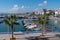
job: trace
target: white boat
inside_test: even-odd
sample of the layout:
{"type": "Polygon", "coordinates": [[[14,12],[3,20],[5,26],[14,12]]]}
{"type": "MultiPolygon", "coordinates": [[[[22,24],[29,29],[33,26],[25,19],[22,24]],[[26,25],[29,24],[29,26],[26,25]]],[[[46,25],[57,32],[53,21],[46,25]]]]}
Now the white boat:
{"type": "Polygon", "coordinates": [[[17,35],[22,34],[24,33],[20,31],[18,32],[14,32],[14,35],[17,35]]]}
{"type": "Polygon", "coordinates": [[[28,23],[24,25],[27,29],[31,29],[37,27],[37,25],[30,23],[28,23]]]}

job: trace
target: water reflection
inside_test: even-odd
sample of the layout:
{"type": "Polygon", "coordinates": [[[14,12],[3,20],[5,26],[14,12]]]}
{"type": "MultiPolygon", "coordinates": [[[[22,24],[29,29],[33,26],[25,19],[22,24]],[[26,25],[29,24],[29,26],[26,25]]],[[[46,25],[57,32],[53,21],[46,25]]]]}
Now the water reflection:
{"type": "MultiPolygon", "coordinates": [[[[46,24],[46,28],[50,30],[51,31],[56,32],[60,32],[60,22],[59,22],[56,20],[49,20],[49,22],[47,26],[46,24]]],[[[17,26],[15,24],[14,29],[14,31],[19,32],[19,31],[23,31],[24,33],[25,30],[23,25],[22,20],[19,20],[17,21],[21,24],[17,26]]],[[[8,27],[8,26],[3,23],[1,24],[0,25],[0,32],[7,32],[12,30],[8,27]]],[[[33,19],[28,19],[31,20],[33,19]]],[[[25,20],[27,20],[26,18],[25,20]]]]}
{"type": "Polygon", "coordinates": [[[49,24],[51,28],[52,27],[51,31],[52,30],[54,32],[60,32],[60,24],[59,26],[60,21],[59,23],[57,20],[49,20],[49,24]]]}

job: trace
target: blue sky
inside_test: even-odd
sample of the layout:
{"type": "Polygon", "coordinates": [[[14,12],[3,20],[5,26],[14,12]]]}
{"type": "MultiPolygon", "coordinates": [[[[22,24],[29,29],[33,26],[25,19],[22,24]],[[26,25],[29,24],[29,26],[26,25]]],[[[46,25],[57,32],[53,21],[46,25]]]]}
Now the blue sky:
{"type": "Polygon", "coordinates": [[[55,9],[60,8],[60,0],[0,0],[0,14],[1,12],[5,13],[9,13],[7,12],[12,13],[17,13],[30,12],[40,10],[44,8],[49,9],[55,9]]]}

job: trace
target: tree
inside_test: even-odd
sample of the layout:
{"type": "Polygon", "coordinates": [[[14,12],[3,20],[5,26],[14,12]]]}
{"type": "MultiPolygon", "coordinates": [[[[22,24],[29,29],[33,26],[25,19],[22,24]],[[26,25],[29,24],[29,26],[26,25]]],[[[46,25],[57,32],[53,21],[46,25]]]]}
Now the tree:
{"type": "Polygon", "coordinates": [[[13,33],[14,32],[13,27],[15,25],[19,25],[18,21],[17,23],[17,19],[16,15],[8,15],[10,16],[5,16],[3,20],[3,22],[9,26],[11,28],[12,32],[12,40],[14,38],[13,33]]]}
{"type": "Polygon", "coordinates": [[[44,15],[40,15],[38,18],[39,25],[40,24],[41,24],[42,36],[44,36],[45,27],[44,27],[47,23],[48,25],[49,17],[46,13],[46,10],[44,8],[44,15]]]}

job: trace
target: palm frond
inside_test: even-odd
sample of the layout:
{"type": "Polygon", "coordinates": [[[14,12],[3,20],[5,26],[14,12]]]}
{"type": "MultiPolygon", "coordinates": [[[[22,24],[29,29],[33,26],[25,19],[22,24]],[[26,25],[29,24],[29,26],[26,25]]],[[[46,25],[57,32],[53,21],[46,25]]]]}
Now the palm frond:
{"type": "Polygon", "coordinates": [[[5,16],[4,20],[3,20],[5,24],[6,24],[10,26],[11,25],[18,25],[20,23],[17,22],[16,15],[8,15],[10,16],[5,16]]]}
{"type": "Polygon", "coordinates": [[[17,22],[14,22],[14,25],[21,25],[17,22]]]}
{"type": "Polygon", "coordinates": [[[39,18],[38,16],[38,22],[43,25],[46,24],[48,24],[49,16],[48,18],[47,14],[43,15],[42,14],[39,18]]]}

